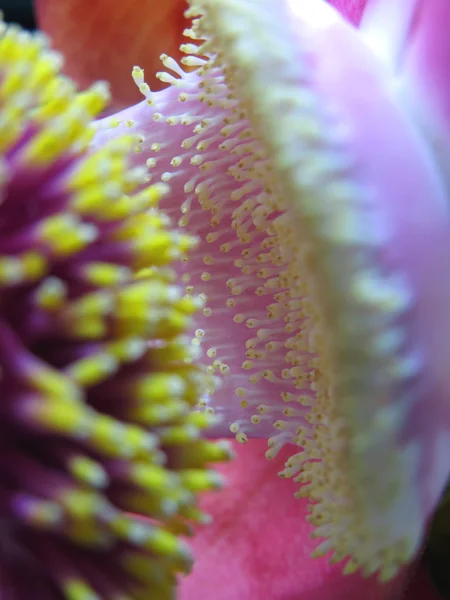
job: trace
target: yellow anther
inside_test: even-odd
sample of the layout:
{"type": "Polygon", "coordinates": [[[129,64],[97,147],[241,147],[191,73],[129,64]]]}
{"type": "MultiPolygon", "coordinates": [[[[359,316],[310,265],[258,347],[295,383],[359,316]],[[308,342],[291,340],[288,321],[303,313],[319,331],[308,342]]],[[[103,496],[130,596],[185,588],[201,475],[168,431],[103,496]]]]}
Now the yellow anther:
{"type": "Polygon", "coordinates": [[[103,488],[108,484],[109,479],[108,475],[101,465],[101,464],[85,456],[79,455],[70,459],[69,466],[70,471],[74,476],[79,481],[93,486],[97,488],[103,488]]]}
{"type": "Polygon", "coordinates": [[[105,353],[81,359],[76,362],[71,364],[65,371],[70,378],[79,385],[86,387],[95,385],[110,377],[118,368],[118,361],[111,355],[105,353]]]}
{"type": "Polygon", "coordinates": [[[40,226],[40,237],[43,242],[47,243],[53,252],[58,255],[65,256],[77,253],[95,240],[98,235],[98,232],[94,225],[82,223],[72,216],[68,214],[63,214],[47,218],[40,226]]]}
{"type": "Polygon", "coordinates": [[[67,600],[100,600],[100,598],[95,592],[84,580],[80,579],[70,579],[64,583],[63,587],[64,595],[67,600]]]}

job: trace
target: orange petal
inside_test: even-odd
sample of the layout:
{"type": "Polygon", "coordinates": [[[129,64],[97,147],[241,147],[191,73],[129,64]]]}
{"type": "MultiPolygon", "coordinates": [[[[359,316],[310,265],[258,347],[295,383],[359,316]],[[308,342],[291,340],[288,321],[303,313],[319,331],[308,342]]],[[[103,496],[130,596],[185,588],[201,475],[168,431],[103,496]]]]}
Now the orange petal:
{"type": "Polygon", "coordinates": [[[110,82],[112,91],[114,107],[119,109],[143,99],[131,77],[131,69],[137,64],[146,70],[146,80],[153,89],[159,89],[165,85],[155,78],[155,73],[160,70],[160,54],[164,52],[175,58],[180,56],[179,48],[183,30],[188,24],[182,15],[187,6],[185,0],[73,0],[36,0],[36,13],[40,28],[51,37],[54,47],[65,55],[65,73],[73,78],[82,88],[101,78],[110,82]]]}

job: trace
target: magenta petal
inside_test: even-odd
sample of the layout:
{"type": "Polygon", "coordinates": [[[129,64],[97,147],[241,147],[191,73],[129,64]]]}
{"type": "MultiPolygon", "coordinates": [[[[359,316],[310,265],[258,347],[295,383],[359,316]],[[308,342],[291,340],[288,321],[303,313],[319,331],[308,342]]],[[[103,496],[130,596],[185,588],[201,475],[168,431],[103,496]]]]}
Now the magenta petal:
{"type": "Polygon", "coordinates": [[[360,23],[364,10],[368,0],[329,0],[330,4],[331,4],[336,8],[351,22],[356,25],[360,23]]]}
{"type": "MultiPolygon", "coordinates": [[[[309,557],[317,542],[310,538],[312,528],[306,521],[307,500],[294,500],[293,485],[276,477],[276,473],[290,454],[284,450],[272,463],[260,460],[265,448],[263,440],[251,440],[245,447],[235,443],[236,461],[219,468],[228,481],[228,487],[219,495],[209,495],[203,498],[203,508],[214,517],[213,523],[197,531],[192,547],[197,560],[191,574],[182,580],[179,600],[319,600],[395,600],[402,597],[410,577],[405,571],[389,584],[379,584],[374,577],[366,579],[358,575],[343,576],[339,565],[331,566],[325,558],[313,560],[309,557]]],[[[431,600],[433,596],[408,596],[408,600],[431,600]]]]}

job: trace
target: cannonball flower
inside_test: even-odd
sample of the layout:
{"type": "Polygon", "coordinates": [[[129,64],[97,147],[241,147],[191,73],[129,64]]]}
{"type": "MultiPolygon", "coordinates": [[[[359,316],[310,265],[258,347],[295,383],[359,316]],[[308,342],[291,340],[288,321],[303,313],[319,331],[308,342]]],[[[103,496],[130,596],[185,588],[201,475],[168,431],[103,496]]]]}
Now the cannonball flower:
{"type": "Polygon", "coordinates": [[[186,294],[176,280],[174,264],[196,244],[192,234],[175,231],[157,205],[167,186],[159,184],[148,186],[146,169],[131,167],[129,158],[140,145],[133,131],[99,147],[92,147],[92,119],[103,110],[109,94],[103,83],[77,94],[71,81],[59,75],[60,57],[48,49],[44,38],[1,24],[0,44],[0,449],[0,597],[15,600],[171,599],[178,574],[191,568],[191,554],[182,537],[191,524],[207,518],[195,502],[200,491],[220,487],[221,479],[206,463],[226,459],[230,451],[222,444],[207,441],[199,435],[212,420],[209,415],[191,411],[207,384],[205,372],[195,364],[196,348],[185,341],[194,314],[202,307],[201,297],[186,294]]]}
{"type": "MultiPolygon", "coordinates": [[[[195,21],[188,31],[182,64],[197,71],[189,72],[165,54],[162,58],[166,71],[158,76],[171,87],[153,94],[137,66],[133,76],[145,101],[98,124],[97,145],[132,126],[145,135],[138,160],[145,160],[154,181],[169,182],[172,190],[161,206],[182,228],[200,237],[200,242],[178,271],[188,293],[199,293],[206,303],[196,320],[192,344],[200,347],[212,382],[198,403],[199,410],[222,417],[215,436],[234,434],[243,445],[253,438],[267,440],[266,458],[284,457],[280,477],[294,480],[297,496],[310,498],[308,519],[316,539],[315,557],[328,556],[346,572],[390,581],[420,552],[427,524],[448,477],[449,419],[447,406],[449,363],[448,329],[449,325],[448,103],[445,74],[448,44],[444,35],[450,16],[445,0],[427,3],[380,0],[369,4],[358,31],[323,1],[223,0],[192,0],[188,16],[195,21]]],[[[230,588],[230,582],[215,590],[217,597],[254,597],[244,587],[230,588]]]]}

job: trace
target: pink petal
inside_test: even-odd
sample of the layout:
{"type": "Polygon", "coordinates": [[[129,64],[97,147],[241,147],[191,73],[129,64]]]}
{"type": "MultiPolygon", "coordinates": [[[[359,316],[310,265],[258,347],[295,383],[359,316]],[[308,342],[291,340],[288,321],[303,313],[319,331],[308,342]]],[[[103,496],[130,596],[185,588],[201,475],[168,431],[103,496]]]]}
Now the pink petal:
{"type": "Polygon", "coordinates": [[[320,10],[309,12],[300,8],[302,4],[293,2],[291,6],[298,6],[298,27],[305,26],[309,31],[311,43],[316,49],[316,84],[330,101],[350,132],[353,153],[358,157],[361,173],[373,190],[381,229],[386,234],[385,245],[380,257],[385,267],[404,274],[417,293],[409,325],[415,333],[417,348],[421,348],[428,366],[422,370],[422,383],[414,382],[408,392],[418,400],[412,401],[400,435],[412,450],[418,443],[422,453],[422,466],[416,475],[425,514],[430,514],[446,481],[448,470],[447,463],[441,457],[446,455],[450,440],[450,413],[446,399],[450,385],[448,337],[438,334],[450,327],[450,289],[447,276],[449,255],[449,238],[448,192],[443,184],[442,176],[427,145],[420,138],[417,126],[410,118],[407,110],[395,96],[395,82],[383,77],[383,69],[376,66],[376,59],[360,45],[357,35],[338,19],[329,18],[328,26],[320,27],[320,10]],[[308,17],[317,16],[316,27],[308,17]]]}
{"type": "MultiPolygon", "coordinates": [[[[307,501],[293,499],[293,485],[276,477],[276,473],[290,454],[285,450],[271,463],[260,460],[265,448],[262,440],[253,440],[244,446],[235,443],[236,461],[219,468],[229,482],[223,493],[204,497],[202,507],[215,518],[212,524],[198,530],[192,544],[196,560],[193,572],[182,581],[179,600],[302,600],[392,600],[401,598],[410,577],[405,572],[389,584],[379,584],[374,577],[365,579],[357,575],[343,576],[339,565],[331,566],[326,559],[311,559],[310,555],[317,542],[310,538],[312,527],[305,521],[307,501]]],[[[408,600],[432,600],[432,596],[421,594],[407,596],[408,600]]]]}

